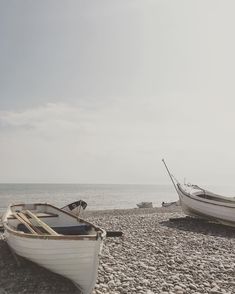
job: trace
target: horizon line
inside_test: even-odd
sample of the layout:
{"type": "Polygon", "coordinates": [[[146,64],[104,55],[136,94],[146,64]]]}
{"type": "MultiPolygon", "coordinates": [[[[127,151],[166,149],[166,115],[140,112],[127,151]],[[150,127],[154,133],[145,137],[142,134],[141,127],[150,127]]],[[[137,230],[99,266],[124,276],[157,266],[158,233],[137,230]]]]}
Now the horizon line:
{"type": "Polygon", "coordinates": [[[74,182],[0,182],[0,184],[35,184],[56,184],[67,185],[65,184],[73,185],[71,184],[78,185],[171,185],[171,183],[167,184],[169,183],[94,183],[96,182],[92,183],[80,182],[82,183],[74,182]]]}

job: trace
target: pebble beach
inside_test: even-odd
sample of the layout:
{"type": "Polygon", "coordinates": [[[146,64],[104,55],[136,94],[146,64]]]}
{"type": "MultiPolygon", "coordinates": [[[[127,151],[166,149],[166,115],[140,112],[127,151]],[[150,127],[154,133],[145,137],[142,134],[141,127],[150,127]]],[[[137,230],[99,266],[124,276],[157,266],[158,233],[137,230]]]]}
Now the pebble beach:
{"type": "MultiPolygon", "coordinates": [[[[92,294],[110,293],[115,294],[123,293],[162,294],[197,294],[201,293],[208,294],[235,294],[235,229],[221,225],[200,220],[189,218],[184,215],[179,207],[169,208],[133,209],[123,210],[89,211],[85,212],[83,217],[107,230],[124,232],[122,237],[110,238],[106,239],[103,247],[96,286],[92,294]]],[[[23,293],[48,294],[60,293],[79,294],[78,290],[70,281],[19,257],[20,266],[16,261],[5,242],[0,240],[0,294],[23,293]]]]}

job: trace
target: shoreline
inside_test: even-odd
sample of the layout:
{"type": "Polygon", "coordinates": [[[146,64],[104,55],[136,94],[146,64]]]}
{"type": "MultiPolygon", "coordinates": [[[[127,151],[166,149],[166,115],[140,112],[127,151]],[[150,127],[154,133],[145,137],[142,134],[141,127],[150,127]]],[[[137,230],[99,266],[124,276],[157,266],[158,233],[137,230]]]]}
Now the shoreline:
{"type": "MultiPolygon", "coordinates": [[[[145,213],[143,214],[150,213],[158,213],[156,212],[162,213],[171,212],[182,211],[180,205],[171,205],[173,206],[165,207],[158,206],[151,208],[140,208],[136,207],[130,208],[121,208],[111,209],[89,210],[89,208],[86,210],[82,211],[81,216],[81,218],[89,216],[101,215],[108,214],[125,214],[125,213],[129,214],[134,213],[134,214],[138,214],[145,213]]],[[[5,211],[3,211],[1,212],[0,213],[0,222],[4,212],[5,211]]]]}
{"type": "Polygon", "coordinates": [[[181,212],[182,210],[180,205],[171,205],[173,206],[165,207],[160,207],[162,206],[156,207],[158,206],[151,208],[140,208],[136,207],[132,208],[124,208],[98,210],[85,210],[82,215],[87,216],[99,215],[106,214],[144,214],[158,213],[177,212],[181,212]]]}
{"type": "MultiPolygon", "coordinates": [[[[157,207],[148,209],[144,208],[121,209],[98,211],[85,211],[81,217],[107,230],[123,231],[123,238],[107,238],[104,243],[103,251],[101,256],[98,276],[96,286],[92,294],[120,294],[124,293],[129,294],[200,294],[231,294],[235,292],[234,272],[235,268],[235,229],[198,220],[186,218],[179,207],[157,207]]],[[[0,293],[9,294],[17,293],[48,294],[78,294],[79,290],[70,281],[20,257],[21,266],[17,267],[16,262],[6,243],[0,240],[0,293]]]]}

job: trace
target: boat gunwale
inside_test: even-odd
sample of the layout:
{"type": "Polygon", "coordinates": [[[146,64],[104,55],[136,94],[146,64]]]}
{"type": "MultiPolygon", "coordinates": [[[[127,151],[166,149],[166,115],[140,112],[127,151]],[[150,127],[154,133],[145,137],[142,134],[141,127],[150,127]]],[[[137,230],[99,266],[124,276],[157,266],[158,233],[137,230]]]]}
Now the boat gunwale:
{"type": "MultiPolygon", "coordinates": [[[[8,217],[6,217],[3,221],[3,225],[5,230],[9,233],[19,237],[26,238],[35,239],[56,240],[87,240],[96,241],[100,238],[101,240],[105,238],[106,234],[106,232],[104,229],[100,228],[89,222],[76,216],[73,214],[63,210],[53,205],[46,203],[33,203],[33,205],[38,206],[42,206],[44,205],[49,206],[65,214],[66,214],[75,219],[90,225],[97,231],[97,235],[58,235],[58,236],[46,234],[47,235],[38,235],[40,234],[35,235],[18,231],[11,228],[8,224],[8,217]]],[[[8,210],[15,206],[22,206],[26,204],[24,203],[20,204],[12,204],[8,206],[8,210]]]]}

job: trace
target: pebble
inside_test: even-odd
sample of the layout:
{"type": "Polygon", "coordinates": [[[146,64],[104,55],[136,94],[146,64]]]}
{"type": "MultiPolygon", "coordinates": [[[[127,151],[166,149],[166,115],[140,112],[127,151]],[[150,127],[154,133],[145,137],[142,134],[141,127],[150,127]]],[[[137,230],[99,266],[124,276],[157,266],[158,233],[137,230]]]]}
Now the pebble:
{"type": "Polygon", "coordinates": [[[235,230],[224,226],[188,218],[180,211],[163,213],[158,211],[147,211],[140,209],[118,210],[110,212],[90,214],[86,219],[108,230],[121,230],[125,236],[121,238],[107,238],[105,242],[100,260],[100,264],[97,282],[93,294],[107,293],[114,294],[120,294],[124,293],[133,294],[226,294],[235,293],[234,271],[235,267],[235,230]],[[170,218],[177,219],[169,222],[170,218]]]}

